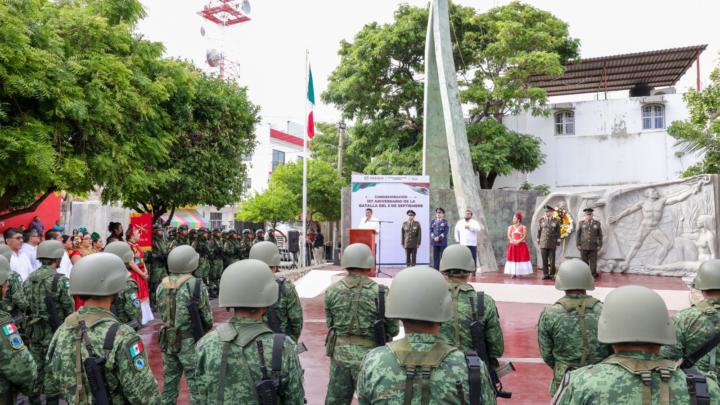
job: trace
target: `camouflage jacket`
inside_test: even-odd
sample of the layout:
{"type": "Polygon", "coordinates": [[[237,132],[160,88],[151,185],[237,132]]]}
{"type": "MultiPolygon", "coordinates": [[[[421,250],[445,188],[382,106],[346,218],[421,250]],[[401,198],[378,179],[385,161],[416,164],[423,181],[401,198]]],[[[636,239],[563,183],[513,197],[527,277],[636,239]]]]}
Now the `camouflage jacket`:
{"type": "Polygon", "coordinates": [[[274,235],[270,235],[268,234],[266,238],[266,242],[267,241],[271,242],[277,245],[277,240],[275,236],[274,235]]]}
{"type": "MultiPolygon", "coordinates": [[[[406,367],[401,367],[389,347],[385,346],[373,349],[363,360],[358,378],[357,389],[358,401],[360,405],[403,404],[406,379],[406,367]]],[[[464,354],[458,350],[454,350],[446,355],[437,368],[432,369],[430,376],[430,405],[445,404],[452,404],[457,405],[469,403],[469,377],[467,364],[464,354]],[[463,386],[464,399],[459,398],[455,382],[459,380],[463,386]]],[[[435,342],[444,342],[439,336],[419,333],[409,333],[404,338],[414,351],[427,351],[435,342]]],[[[494,394],[487,375],[487,370],[483,363],[482,373],[481,404],[486,405],[496,404],[494,394]]],[[[422,375],[419,366],[415,373],[412,405],[421,405],[421,385],[422,375]]]]}
{"type": "Polygon", "coordinates": [[[243,258],[249,258],[249,254],[250,250],[254,244],[254,239],[246,238],[248,237],[243,237],[240,241],[239,248],[242,252],[243,258]]]}
{"type": "Polygon", "coordinates": [[[169,249],[165,242],[164,237],[157,235],[152,235],[152,247],[151,256],[153,263],[152,265],[155,267],[161,266],[160,257],[164,257],[165,265],[167,262],[167,257],[169,253],[169,249]]]}
{"type": "Polygon", "coordinates": [[[183,236],[177,235],[168,245],[168,252],[172,250],[174,248],[178,246],[187,245],[191,245],[192,243],[189,236],[181,237],[183,236]]]}
{"type": "Polygon", "coordinates": [[[224,243],[223,249],[224,249],[226,259],[224,263],[226,267],[231,264],[241,259],[235,256],[239,253],[239,248],[238,244],[235,239],[229,237],[224,243]]]}
{"type": "MultiPolygon", "coordinates": [[[[454,318],[442,324],[440,330],[440,336],[447,342],[456,346],[460,350],[475,350],[473,343],[470,325],[473,321],[473,313],[477,313],[477,293],[471,285],[454,280],[447,280],[451,297],[454,289],[458,289],[457,310],[454,314],[454,318]],[[470,298],[472,297],[475,308],[471,307],[470,298]],[[455,338],[459,334],[459,341],[455,338]]],[[[483,319],[485,340],[491,367],[496,367],[500,364],[497,359],[504,354],[504,339],[495,302],[488,294],[484,294],[484,314],[483,319]]]]}
{"type": "Polygon", "coordinates": [[[257,236],[255,237],[252,244],[254,245],[260,242],[265,241],[265,237],[263,236],[259,236],[255,235],[257,236]]]}
{"type": "MultiPolygon", "coordinates": [[[[76,395],[80,395],[77,404],[90,405],[92,398],[90,387],[84,369],[82,369],[83,391],[77,391],[76,352],[79,348],[83,360],[89,356],[86,346],[76,339],[81,328],[73,326],[73,318],[87,319],[87,334],[92,343],[94,355],[101,356],[104,340],[111,325],[118,322],[111,312],[103,308],[83,306],[75,313],[66,319],[65,323],[55,334],[49,347],[46,360],[46,392],[61,392],[66,402],[70,404],[76,403],[76,395]]],[[[126,400],[133,404],[161,404],[159,387],[150,367],[143,342],[137,332],[127,325],[121,325],[117,331],[112,349],[103,368],[112,404],[117,405],[124,405],[126,400]]]]}
{"type": "MultiPolygon", "coordinates": [[[[33,344],[40,343],[46,346],[50,343],[53,333],[49,321],[49,316],[45,302],[46,295],[51,295],[53,281],[54,277],[57,273],[56,269],[49,266],[42,266],[30,275],[23,285],[24,293],[29,302],[29,307],[30,315],[26,323],[25,331],[33,344]]],[[[69,294],[69,287],[68,280],[64,275],[60,275],[57,285],[57,290],[53,297],[54,299],[58,318],[61,322],[68,316],[74,312],[75,308],[74,301],[69,294]]]]}
{"type": "Polygon", "coordinates": [[[137,319],[140,323],[142,320],[142,314],[141,303],[139,297],[139,288],[137,282],[129,277],[123,290],[119,292],[114,302],[117,313],[117,317],[121,323],[127,323],[137,319]]]}
{"type": "MultiPolygon", "coordinates": [[[[602,303],[598,301],[592,306],[586,307],[584,320],[586,327],[586,333],[591,356],[586,356],[585,364],[581,364],[584,351],[584,344],[577,310],[573,308],[569,310],[558,301],[554,305],[544,308],[539,318],[538,327],[538,342],[542,358],[547,365],[555,370],[549,391],[553,396],[557,388],[566,372],[588,364],[597,364],[610,355],[610,346],[600,343],[597,337],[598,321],[602,311],[602,303]]],[[[567,294],[564,298],[575,300],[587,299],[593,297],[583,294],[567,294]]]]}
{"type": "MultiPolygon", "coordinates": [[[[183,276],[183,274],[172,274],[163,280],[163,283],[159,285],[156,293],[159,308],[164,325],[170,326],[170,322],[174,320],[174,326],[181,331],[190,331],[192,328],[191,318],[187,307],[191,301],[195,286],[196,279],[192,277],[186,280],[175,292],[175,313],[171,314],[172,294],[166,286],[175,282],[183,276]]],[[[207,287],[204,283],[201,283],[201,293],[199,299],[199,311],[204,330],[209,331],[213,325],[213,318],[212,309],[209,302],[207,287]]]]}
{"type": "Polygon", "coordinates": [[[225,240],[221,238],[212,237],[208,239],[208,248],[213,257],[213,260],[222,260],[222,253],[224,253],[224,246],[225,240]]]}
{"type": "MultiPolygon", "coordinates": [[[[351,274],[330,286],[326,292],[324,302],[326,321],[328,329],[334,329],[336,336],[346,336],[350,335],[359,336],[373,342],[375,341],[375,332],[373,324],[377,317],[377,310],[376,301],[379,297],[379,289],[378,284],[368,277],[351,274]],[[356,286],[360,282],[360,295],[358,299],[357,313],[355,313],[354,306],[356,286]]],[[[376,345],[346,344],[338,342],[335,346],[332,357],[338,362],[353,365],[360,365],[362,358],[376,345]]],[[[399,323],[397,319],[387,319],[386,326],[386,335],[391,338],[399,334],[399,323]]],[[[385,301],[387,302],[389,288],[385,288],[385,301]]]]}
{"type": "Polygon", "coordinates": [[[200,256],[200,264],[202,265],[205,260],[209,260],[211,254],[213,253],[211,249],[211,241],[209,238],[199,237],[194,240],[191,245],[200,256]]]}
{"type": "MultiPolygon", "coordinates": [[[[720,310],[720,299],[705,299],[700,302],[687,309],[678,312],[673,318],[677,339],[677,344],[673,346],[663,346],[661,349],[661,355],[665,356],[675,361],[693,354],[699,350],[713,335],[710,330],[711,324],[715,331],[714,334],[720,333],[720,316],[717,311],[720,310]],[[712,315],[708,315],[707,310],[711,311],[712,315]]],[[[711,371],[720,376],[720,362],[716,362],[715,368],[710,371],[710,361],[711,353],[708,353],[697,362],[694,367],[699,371],[706,373],[711,371]]]]}
{"type": "MultiPolygon", "coordinates": [[[[617,404],[642,404],[642,381],[639,375],[635,375],[622,366],[614,364],[595,364],[571,372],[554,398],[553,405],[582,405],[617,404]]],[[[669,384],[669,405],[683,405],[690,404],[690,400],[685,373],[679,368],[672,372],[669,384]]],[[[660,360],[666,357],[644,352],[630,351],[632,352],[620,352],[610,357],[611,359],[616,357],[645,360],[660,360]]],[[[660,374],[658,370],[653,370],[651,390],[653,404],[660,404],[660,374]]],[[[720,388],[715,380],[707,378],[711,404],[720,403],[720,388]]]]}
{"type": "Polygon", "coordinates": [[[20,337],[9,313],[0,310],[0,350],[0,398],[6,398],[9,388],[12,387],[13,392],[17,393],[19,391],[30,392],[37,376],[37,367],[28,349],[24,344],[20,337]]]}
{"type": "MultiPolygon", "coordinates": [[[[293,283],[289,279],[285,279],[283,283],[285,291],[283,295],[281,288],[277,310],[277,314],[280,322],[280,327],[282,331],[289,331],[288,335],[292,338],[294,342],[298,342],[298,340],[303,328],[303,310],[296,290],[293,283]]],[[[269,327],[269,321],[266,314],[262,320],[265,325],[269,327]]]]}
{"type": "Polygon", "coordinates": [[[2,300],[0,302],[0,311],[4,311],[15,316],[25,313],[29,304],[23,288],[23,283],[21,277],[17,272],[13,271],[8,280],[8,285],[6,293],[2,300]]]}
{"type": "MultiPolygon", "coordinates": [[[[261,321],[235,316],[228,320],[227,327],[223,324],[202,338],[197,344],[196,379],[202,405],[218,403],[218,393],[221,377],[221,361],[226,360],[226,371],[223,383],[225,388],[223,392],[224,402],[228,404],[257,404],[257,396],[255,385],[262,377],[256,339],[260,339],[263,344],[265,362],[268,368],[268,376],[271,376],[272,352],[274,334],[262,326],[261,321]],[[223,338],[229,339],[228,356],[223,356],[223,338]],[[249,382],[248,373],[253,380],[249,382]]],[[[304,405],[304,392],[302,372],[294,343],[286,336],[283,349],[280,380],[277,390],[280,405],[304,405]]]]}

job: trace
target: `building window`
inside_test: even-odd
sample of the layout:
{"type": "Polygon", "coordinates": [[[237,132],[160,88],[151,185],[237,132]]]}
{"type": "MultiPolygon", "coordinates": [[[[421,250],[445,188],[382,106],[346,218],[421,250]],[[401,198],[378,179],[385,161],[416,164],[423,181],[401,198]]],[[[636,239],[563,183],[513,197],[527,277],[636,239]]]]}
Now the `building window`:
{"type": "Polygon", "coordinates": [[[247,178],[244,183],[245,188],[248,190],[252,188],[252,180],[251,178],[247,178]]]}
{"type": "Polygon", "coordinates": [[[574,135],[574,112],[568,111],[563,111],[555,114],[555,131],[556,135],[574,135]]]}
{"type": "Polygon", "coordinates": [[[210,219],[211,227],[212,229],[219,228],[223,228],[222,223],[222,213],[218,212],[211,212],[210,215],[210,219]]]}
{"type": "Polygon", "coordinates": [[[285,153],[280,151],[274,150],[273,149],[272,160],[272,171],[275,171],[276,167],[280,165],[284,165],[285,163],[285,153]]]}
{"type": "Polygon", "coordinates": [[[243,161],[252,161],[252,155],[248,155],[242,154],[241,157],[243,161]]]}
{"type": "Polygon", "coordinates": [[[664,116],[664,105],[649,105],[643,107],[642,111],[643,119],[643,129],[664,129],[664,125],[665,121],[664,116]]]}
{"type": "Polygon", "coordinates": [[[300,163],[301,162],[303,161],[303,156],[298,156],[297,159],[300,163]]]}

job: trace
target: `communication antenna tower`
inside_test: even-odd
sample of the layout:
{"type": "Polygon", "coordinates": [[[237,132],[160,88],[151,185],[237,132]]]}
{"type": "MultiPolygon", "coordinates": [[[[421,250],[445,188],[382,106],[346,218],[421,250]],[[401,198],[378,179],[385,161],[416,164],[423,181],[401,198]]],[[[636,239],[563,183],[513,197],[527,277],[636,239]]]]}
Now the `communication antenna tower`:
{"type": "MultiPolygon", "coordinates": [[[[224,32],[227,27],[240,24],[251,20],[249,16],[251,9],[249,0],[211,0],[208,4],[204,6],[204,9],[196,14],[218,26],[224,32]]],[[[211,68],[219,68],[221,80],[224,80],[227,72],[230,77],[239,79],[240,75],[240,64],[227,60],[225,53],[214,49],[209,49],[206,54],[206,61],[211,68]]],[[[205,36],[205,28],[201,26],[201,35],[205,36]]]]}

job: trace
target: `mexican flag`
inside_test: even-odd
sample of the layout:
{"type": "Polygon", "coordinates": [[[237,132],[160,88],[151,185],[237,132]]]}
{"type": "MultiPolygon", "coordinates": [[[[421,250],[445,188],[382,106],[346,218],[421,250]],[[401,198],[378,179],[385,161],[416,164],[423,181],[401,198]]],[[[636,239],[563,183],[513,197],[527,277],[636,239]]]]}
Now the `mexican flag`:
{"type": "Polygon", "coordinates": [[[130,352],[132,357],[135,357],[140,354],[144,351],[143,347],[142,342],[139,342],[130,348],[130,352]]]}
{"type": "Polygon", "coordinates": [[[18,332],[14,325],[13,323],[6,325],[2,328],[4,333],[9,336],[10,334],[18,332]]]}
{"type": "Polygon", "coordinates": [[[309,111],[307,127],[307,134],[309,139],[312,139],[314,135],[314,124],[313,111],[315,103],[314,90],[313,82],[312,73],[310,66],[308,66],[308,73],[309,73],[307,97],[308,99],[308,109],[309,111]]]}

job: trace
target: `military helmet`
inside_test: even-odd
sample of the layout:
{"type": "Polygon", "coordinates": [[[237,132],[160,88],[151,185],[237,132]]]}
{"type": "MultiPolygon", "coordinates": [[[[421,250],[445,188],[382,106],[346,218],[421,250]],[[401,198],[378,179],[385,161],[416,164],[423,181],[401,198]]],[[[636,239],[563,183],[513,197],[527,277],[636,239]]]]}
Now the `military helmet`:
{"type": "Polygon", "coordinates": [[[223,238],[229,235],[230,232],[226,231],[222,231],[221,233],[221,237],[223,237],[223,238]]]}
{"type": "MultiPolygon", "coordinates": [[[[9,261],[4,255],[0,255],[0,287],[2,287],[8,279],[12,273],[9,261]]],[[[2,288],[0,288],[0,299],[2,296],[2,288]]]]}
{"type": "Polygon", "coordinates": [[[182,245],[172,250],[168,256],[168,269],[170,273],[177,274],[186,274],[195,271],[199,266],[199,254],[194,249],[194,248],[188,245],[182,245]]]}
{"type": "Polygon", "coordinates": [[[281,258],[278,247],[274,243],[266,241],[256,243],[250,250],[249,258],[259,260],[265,263],[270,267],[278,267],[281,261],[281,258]]]}
{"type": "Polygon", "coordinates": [[[592,275],[589,265],[579,259],[569,259],[571,260],[566,260],[559,266],[555,282],[555,289],[565,291],[572,290],[594,290],[595,288],[594,278],[592,275]]]}
{"type": "Polygon", "coordinates": [[[110,253],[116,255],[126,264],[130,263],[133,260],[134,254],[130,246],[126,243],[117,241],[118,242],[113,242],[107,245],[104,250],[105,253],[110,253]]]}
{"type": "Polygon", "coordinates": [[[66,252],[62,243],[56,240],[47,240],[42,242],[38,245],[36,255],[37,259],[59,259],[63,257],[66,252]]]}
{"type": "Polygon", "coordinates": [[[243,235],[244,236],[252,233],[253,232],[249,229],[244,229],[242,233],[243,235]]]}
{"type": "Polygon", "coordinates": [[[675,345],[677,341],[674,326],[669,316],[665,301],[654,291],[642,286],[629,285],[612,290],[606,297],[598,326],[598,340],[602,343],[608,344],[621,343],[648,343],[662,345],[675,345]]]}
{"type": "Polygon", "coordinates": [[[182,224],[177,227],[177,230],[178,232],[183,231],[187,231],[189,229],[188,225],[182,224]]]}
{"type": "Polygon", "coordinates": [[[429,267],[421,266],[404,269],[399,272],[393,281],[392,293],[388,295],[385,315],[389,318],[425,321],[442,323],[451,319],[453,315],[453,308],[451,299],[445,279],[439,272],[429,267]]]}
{"type": "Polygon", "coordinates": [[[205,227],[202,227],[198,228],[197,232],[199,235],[204,233],[208,233],[210,231],[205,227]]]}
{"type": "Polygon", "coordinates": [[[369,246],[359,243],[355,243],[348,246],[342,254],[341,267],[344,269],[352,268],[363,269],[372,269],[376,265],[375,259],[369,246]]]}
{"type": "Polygon", "coordinates": [[[70,277],[70,295],[103,296],[111,296],[116,294],[124,289],[129,275],[125,264],[117,255],[109,253],[98,253],[81,258],[73,267],[70,277]]]}
{"type": "Polygon", "coordinates": [[[223,232],[222,228],[218,227],[216,227],[215,229],[214,227],[213,233],[216,233],[223,232]]]}
{"type": "Polygon", "coordinates": [[[700,266],[694,281],[694,287],[699,290],[713,290],[720,289],[720,259],[711,259],[703,262],[700,266]]]}
{"type": "Polygon", "coordinates": [[[247,259],[232,264],[226,268],[220,281],[219,290],[219,307],[229,307],[264,308],[273,305],[278,299],[279,288],[276,279],[269,266],[260,260],[247,259]]]}
{"type": "Polygon", "coordinates": [[[234,235],[235,235],[239,234],[238,233],[236,229],[231,229],[227,232],[234,235]]]}
{"type": "Polygon", "coordinates": [[[158,224],[154,224],[152,228],[154,231],[163,230],[163,229],[162,225],[158,224]]]}
{"type": "Polygon", "coordinates": [[[260,235],[262,235],[266,232],[262,229],[257,229],[255,232],[255,234],[259,236],[260,235]]]}
{"type": "Polygon", "coordinates": [[[8,263],[11,259],[13,251],[8,247],[10,246],[4,244],[0,244],[0,255],[4,256],[8,261],[8,263]]]}
{"type": "Polygon", "coordinates": [[[189,231],[189,235],[197,235],[198,230],[194,228],[189,231]]]}
{"type": "Polygon", "coordinates": [[[452,276],[464,277],[477,270],[473,259],[471,251],[467,246],[459,244],[453,244],[445,249],[440,260],[439,271],[445,274],[452,276]]]}

